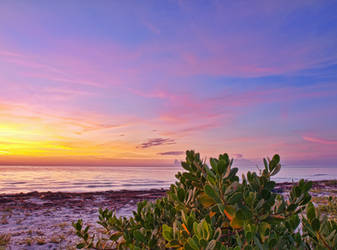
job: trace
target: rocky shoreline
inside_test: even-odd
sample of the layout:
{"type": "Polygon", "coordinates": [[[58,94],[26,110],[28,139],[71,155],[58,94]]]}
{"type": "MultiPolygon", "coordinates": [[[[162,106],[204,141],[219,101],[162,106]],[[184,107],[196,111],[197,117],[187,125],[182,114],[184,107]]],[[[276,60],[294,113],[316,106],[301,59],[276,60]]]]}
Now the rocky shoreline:
{"type": "MultiPolygon", "coordinates": [[[[154,200],[165,195],[167,190],[161,189],[151,189],[153,190],[133,191],[128,190],[97,192],[74,193],[68,192],[37,192],[14,194],[0,194],[0,249],[75,249],[75,244],[77,240],[71,225],[73,221],[82,218],[85,223],[91,225],[92,230],[100,230],[100,228],[96,223],[98,216],[98,208],[106,208],[116,210],[118,215],[125,216],[131,215],[136,206],[137,202],[144,200],[154,200]]],[[[316,204],[320,205],[324,204],[329,196],[337,197],[337,180],[327,180],[325,181],[314,181],[311,193],[316,204]]],[[[287,195],[293,184],[289,182],[277,184],[274,191],[283,195],[287,195]]]]}

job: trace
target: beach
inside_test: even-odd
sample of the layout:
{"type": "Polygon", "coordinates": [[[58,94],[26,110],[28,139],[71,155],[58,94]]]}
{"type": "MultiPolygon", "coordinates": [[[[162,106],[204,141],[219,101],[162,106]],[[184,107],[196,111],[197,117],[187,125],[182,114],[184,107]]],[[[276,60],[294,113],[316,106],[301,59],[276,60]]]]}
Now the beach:
{"type": "Polygon", "coordinates": [[[124,190],[120,191],[92,192],[82,193],[52,192],[35,192],[10,195],[0,195],[0,234],[9,234],[11,239],[8,247],[15,249],[74,249],[77,238],[74,233],[72,226],[72,222],[82,218],[87,225],[92,225],[92,229],[101,227],[95,223],[98,219],[98,208],[106,208],[116,210],[118,215],[123,216],[130,216],[137,202],[145,199],[149,200],[153,200],[163,196],[167,192],[163,189],[161,190],[133,191],[124,190]]]}
{"type": "Polygon", "coordinates": [[[195,250],[242,249],[337,249],[337,20],[336,15],[337,1],[184,1],[180,0],[148,1],[22,1],[0,0],[0,249],[124,249],[191,249],[195,250]]]}
{"type": "MultiPolygon", "coordinates": [[[[36,192],[13,194],[0,194],[0,244],[0,248],[7,249],[75,249],[76,243],[78,239],[72,227],[72,222],[82,219],[85,224],[91,226],[91,231],[103,232],[101,227],[97,224],[99,208],[116,210],[118,216],[130,216],[136,207],[137,202],[144,200],[155,200],[165,195],[167,189],[151,189],[149,190],[131,190],[109,191],[85,192],[36,192]]],[[[316,205],[324,207],[326,204],[329,196],[337,197],[337,180],[323,180],[321,181],[314,181],[311,194],[316,205]]],[[[278,183],[273,191],[286,196],[294,183],[290,182],[278,183]]]]}

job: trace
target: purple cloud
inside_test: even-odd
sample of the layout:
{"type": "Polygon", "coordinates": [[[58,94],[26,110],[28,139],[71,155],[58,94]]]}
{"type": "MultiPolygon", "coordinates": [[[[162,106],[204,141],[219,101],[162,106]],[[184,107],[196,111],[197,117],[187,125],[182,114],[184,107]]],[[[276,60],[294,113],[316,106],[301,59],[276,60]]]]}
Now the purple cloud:
{"type": "Polygon", "coordinates": [[[163,156],[168,155],[182,155],[186,152],[182,151],[170,151],[166,152],[161,152],[157,154],[160,155],[165,155],[163,156]]]}
{"type": "Polygon", "coordinates": [[[165,145],[169,145],[177,143],[172,139],[168,138],[152,138],[154,139],[149,139],[148,141],[143,143],[138,146],[141,148],[147,148],[155,146],[165,145]]]}

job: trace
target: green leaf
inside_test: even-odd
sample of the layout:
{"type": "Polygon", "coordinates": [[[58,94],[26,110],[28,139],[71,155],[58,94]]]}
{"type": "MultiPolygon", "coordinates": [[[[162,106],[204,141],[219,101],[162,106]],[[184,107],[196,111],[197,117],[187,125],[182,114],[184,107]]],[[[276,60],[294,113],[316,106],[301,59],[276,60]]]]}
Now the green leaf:
{"type": "Polygon", "coordinates": [[[276,183],[274,181],[270,181],[265,184],[265,189],[269,191],[270,191],[274,188],[276,183]]]}
{"type": "Polygon", "coordinates": [[[335,234],[334,238],[332,244],[333,242],[333,246],[337,246],[337,234],[335,234]]]}
{"type": "Polygon", "coordinates": [[[236,174],[238,172],[238,168],[232,168],[228,176],[229,179],[232,179],[236,174]]]}
{"type": "Polygon", "coordinates": [[[82,220],[81,219],[79,220],[74,224],[73,225],[77,231],[80,231],[82,228],[82,220]]]}
{"type": "Polygon", "coordinates": [[[234,218],[230,223],[230,224],[233,228],[237,229],[242,227],[244,223],[244,219],[240,218],[239,216],[235,216],[234,218]]]}
{"type": "Polygon", "coordinates": [[[245,220],[248,216],[247,211],[243,209],[238,209],[240,210],[237,210],[235,214],[235,218],[239,219],[240,220],[245,220]]]}
{"type": "Polygon", "coordinates": [[[292,203],[292,204],[289,205],[287,209],[287,211],[292,212],[293,210],[294,212],[297,207],[297,204],[292,203]]]}
{"type": "Polygon", "coordinates": [[[218,163],[218,169],[219,175],[223,175],[226,171],[227,169],[227,165],[224,160],[220,160],[218,163]]]}
{"type": "Polygon", "coordinates": [[[111,242],[112,241],[116,241],[121,237],[122,233],[123,232],[115,232],[117,233],[113,233],[110,237],[111,242]]]}
{"type": "Polygon", "coordinates": [[[320,228],[320,222],[318,218],[314,218],[311,222],[311,224],[313,231],[318,232],[320,228]]]}
{"type": "Polygon", "coordinates": [[[85,247],[85,243],[80,243],[75,246],[79,249],[81,249],[85,247]]]}
{"type": "Polygon", "coordinates": [[[210,236],[210,233],[208,224],[204,219],[202,223],[202,227],[203,235],[205,240],[208,240],[210,236]]]}
{"type": "Polygon", "coordinates": [[[269,169],[271,173],[277,165],[278,163],[279,165],[280,160],[280,156],[277,154],[275,154],[269,164],[269,169]]]}
{"type": "Polygon", "coordinates": [[[230,205],[226,205],[225,207],[224,205],[224,208],[222,212],[226,215],[226,216],[231,222],[234,218],[235,214],[236,211],[234,207],[230,205]]]}
{"type": "Polygon", "coordinates": [[[210,185],[206,185],[204,190],[206,194],[214,200],[214,201],[219,203],[220,201],[219,195],[218,192],[213,189],[210,185]]]}
{"type": "Polygon", "coordinates": [[[238,193],[240,192],[236,193],[233,195],[228,199],[228,203],[233,204],[238,203],[241,199],[242,201],[243,196],[242,198],[242,193],[238,193]]]}
{"type": "Polygon", "coordinates": [[[262,222],[259,227],[261,236],[264,236],[266,234],[267,230],[271,228],[271,225],[265,222],[262,222]]]}
{"type": "Polygon", "coordinates": [[[145,242],[146,240],[145,236],[139,231],[134,231],[134,233],[133,233],[135,238],[137,238],[135,239],[141,242],[145,242]]]}
{"type": "Polygon", "coordinates": [[[214,205],[215,204],[214,200],[205,193],[203,193],[205,192],[201,193],[199,197],[199,201],[202,205],[203,207],[207,208],[214,205]]]}
{"type": "Polygon", "coordinates": [[[281,169],[281,165],[279,164],[277,164],[271,174],[271,176],[274,176],[279,173],[280,169],[281,169]]]}
{"type": "Polygon", "coordinates": [[[195,250],[199,250],[199,246],[198,245],[194,240],[195,239],[189,238],[187,241],[188,245],[193,249],[195,250]]]}
{"type": "Polygon", "coordinates": [[[269,249],[274,249],[277,243],[277,239],[273,238],[269,240],[269,245],[268,243],[269,249]]]}
{"type": "Polygon", "coordinates": [[[167,249],[168,248],[179,248],[180,246],[179,242],[176,240],[174,240],[170,242],[165,245],[167,249]]]}
{"type": "Polygon", "coordinates": [[[187,173],[183,173],[183,176],[187,179],[191,180],[192,181],[199,181],[199,178],[190,173],[186,172],[187,173]]]}
{"type": "Polygon", "coordinates": [[[179,201],[183,202],[185,198],[185,191],[183,189],[179,188],[178,191],[178,197],[179,201]]]}
{"type": "Polygon", "coordinates": [[[254,237],[254,241],[257,246],[258,246],[260,250],[263,250],[263,247],[260,241],[257,237],[254,237]]]}
{"type": "Polygon", "coordinates": [[[312,181],[307,181],[309,182],[306,182],[303,186],[302,192],[308,192],[312,187],[312,181]]]}
{"type": "Polygon", "coordinates": [[[307,211],[307,217],[309,220],[310,221],[311,221],[316,217],[315,208],[312,202],[310,202],[309,204],[308,202],[306,213],[307,211]]]}
{"type": "Polygon", "coordinates": [[[331,240],[333,240],[333,238],[336,234],[336,229],[334,230],[328,235],[326,239],[330,241],[331,240]]]}
{"type": "Polygon", "coordinates": [[[189,171],[191,170],[190,165],[186,162],[181,162],[182,167],[186,170],[189,171]]]}
{"type": "Polygon", "coordinates": [[[294,231],[298,226],[300,222],[299,216],[296,214],[294,215],[290,218],[290,220],[291,226],[294,231]]]}
{"type": "Polygon", "coordinates": [[[300,187],[299,186],[295,186],[294,189],[296,196],[297,197],[299,197],[301,194],[302,193],[300,187]]]}
{"type": "Polygon", "coordinates": [[[217,173],[218,173],[218,169],[217,164],[218,166],[218,160],[214,158],[210,158],[210,163],[213,170],[217,173]]]}
{"type": "Polygon", "coordinates": [[[224,175],[224,178],[228,178],[230,174],[231,170],[231,165],[229,165],[228,167],[227,165],[226,171],[224,175]]]}
{"type": "Polygon", "coordinates": [[[193,224],[193,230],[194,234],[198,236],[199,239],[201,239],[201,232],[202,231],[198,230],[198,224],[199,223],[195,222],[193,224]]]}
{"type": "Polygon", "coordinates": [[[265,170],[269,171],[268,170],[268,163],[266,159],[264,158],[263,160],[265,168],[265,170]]]}
{"type": "Polygon", "coordinates": [[[173,239],[173,229],[167,225],[165,223],[162,227],[162,233],[165,240],[170,241],[173,239]]]}

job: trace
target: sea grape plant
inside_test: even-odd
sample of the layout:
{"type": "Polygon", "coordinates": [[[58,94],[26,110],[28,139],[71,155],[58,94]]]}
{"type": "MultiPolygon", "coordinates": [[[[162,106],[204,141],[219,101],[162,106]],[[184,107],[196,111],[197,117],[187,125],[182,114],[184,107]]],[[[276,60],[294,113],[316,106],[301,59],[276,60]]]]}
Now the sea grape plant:
{"type": "Polygon", "coordinates": [[[90,234],[88,226],[84,227],[82,219],[73,224],[77,234],[81,240],[77,246],[79,248],[104,249],[202,249],[206,250],[217,249],[308,249],[337,249],[337,222],[320,215],[311,201],[309,191],[313,183],[302,180],[293,186],[288,196],[274,193],[275,182],[270,179],[281,170],[280,158],[277,154],[271,159],[264,159],[264,168],[257,173],[249,172],[240,179],[237,175],[238,168],[232,167],[233,161],[227,154],[222,154],[217,158],[210,158],[210,167],[200,157],[199,153],[192,151],[186,151],[186,159],[182,164],[185,171],[176,173],[177,182],[172,184],[165,197],[152,202],[146,200],[138,203],[137,209],[130,218],[122,217],[117,217],[114,211],[100,209],[98,222],[104,229],[104,233],[100,235],[90,234]]]}

